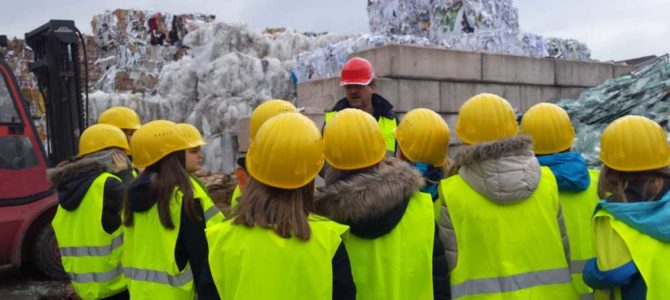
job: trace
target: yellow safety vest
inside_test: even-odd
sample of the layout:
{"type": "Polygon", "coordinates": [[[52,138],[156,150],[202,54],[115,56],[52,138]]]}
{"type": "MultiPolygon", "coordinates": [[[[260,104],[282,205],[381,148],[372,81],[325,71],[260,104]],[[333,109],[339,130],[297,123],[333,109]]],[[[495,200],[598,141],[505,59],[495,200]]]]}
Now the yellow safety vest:
{"type": "Polygon", "coordinates": [[[238,204],[238,200],[239,198],[242,194],[239,184],[235,186],[235,188],[232,195],[230,205],[230,212],[231,214],[234,210],[234,209],[238,204]]]}
{"type": "Polygon", "coordinates": [[[591,223],[592,216],[598,202],[600,200],[597,191],[599,171],[595,170],[589,170],[590,180],[590,185],[587,190],[580,192],[559,192],[559,196],[568,236],[570,247],[570,256],[571,254],[570,269],[574,284],[582,299],[591,299],[593,291],[583,280],[583,270],[587,261],[595,256],[594,239],[591,223]]]}
{"type": "Polygon", "coordinates": [[[429,194],[417,192],[411,197],[403,217],[393,230],[386,235],[373,239],[365,239],[352,234],[344,241],[350,259],[353,276],[359,299],[381,299],[392,300],[415,299],[433,299],[432,260],[435,226],[432,198],[429,194]]]}
{"type": "Polygon", "coordinates": [[[548,168],[542,167],[541,179],[535,191],[529,198],[514,204],[500,205],[484,197],[475,190],[458,174],[440,182],[441,194],[445,200],[454,229],[458,251],[457,262],[451,274],[451,291],[453,299],[578,299],[578,294],[572,284],[557,218],[559,207],[557,184],[554,176],[548,168]]]}
{"type": "Polygon", "coordinates": [[[123,249],[123,228],[121,227],[111,234],[106,233],[101,224],[105,183],[108,178],[121,181],[121,179],[105,171],[93,181],[78,207],[72,211],[65,210],[59,205],[52,223],[61,254],[62,264],[72,283],[78,295],[83,299],[98,299],[115,295],[127,289],[126,282],[121,267],[121,256],[123,249]]]}
{"type": "Polygon", "coordinates": [[[211,271],[219,296],[223,299],[252,299],[256,300],[271,299],[332,299],[332,260],[342,241],[342,236],[348,230],[347,226],[340,225],[326,219],[310,215],[309,220],[311,236],[307,242],[296,238],[282,238],[270,229],[255,226],[251,228],[233,224],[233,220],[227,220],[206,230],[209,248],[209,262],[211,271]]]}
{"type": "Polygon", "coordinates": [[[203,214],[205,221],[207,227],[211,226],[222,221],[224,217],[223,215],[216,206],[211,198],[206,191],[201,185],[194,177],[190,176],[191,184],[193,187],[194,198],[200,199],[200,202],[203,210],[203,214]]]}
{"type": "MultiPolygon", "coordinates": [[[[594,219],[594,223],[596,218],[609,218],[611,226],[614,230],[624,241],[632,257],[634,263],[641,275],[646,285],[646,299],[650,300],[661,299],[667,299],[670,294],[670,276],[668,276],[668,266],[670,266],[670,243],[665,243],[655,239],[633,228],[618,220],[614,216],[601,209],[596,212],[594,219]]],[[[616,292],[620,295],[620,291],[618,288],[616,292]]]]}
{"type": "MultiPolygon", "coordinates": [[[[133,213],[133,226],[126,227],[126,231],[124,240],[125,250],[123,257],[123,263],[125,275],[129,279],[128,288],[132,299],[158,299],[162,300],[175,299],[193,299],[195,295],[195,290],[191,268],[188,262],[184,270],[179,270],[174,256],[181,221],[182,193],[176,188],[169,202],[169,210],[175,229],[167,229],[161,224],[156,203],[147,211],[133,213]]],[[[194,198],[200,199],[206,226],[213,226],[221,222],[223,217],[216,208],[207,194],[194,179],[190,178],[194,193],[194,198]]]]}
{"type": "MultiPolygon", "coordinates": [[[[383,134],[386,146],[386,150],[390,152],[395,152],[396,148],[395,130],[397,126],[395,119],[388,118],[381,115],[378,120],[378,124],[383,134]]],[[[332,111],[325,114],[325,122],[327,123],[338,111],[332,111]]]]}

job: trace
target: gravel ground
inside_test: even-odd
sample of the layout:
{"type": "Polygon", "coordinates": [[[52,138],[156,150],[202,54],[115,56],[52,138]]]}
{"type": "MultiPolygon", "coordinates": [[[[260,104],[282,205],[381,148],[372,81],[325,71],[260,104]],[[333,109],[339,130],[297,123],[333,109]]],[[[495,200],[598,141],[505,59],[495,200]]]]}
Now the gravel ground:
{"type": "Polygon", "coordinates": [[[0,299],[5,300],[46,300],[65,299],[72,300],[79,298],[73,295],[68,281],[59,281],[47,278],[30,270],[13,270],[0,267],[0,299]]]}

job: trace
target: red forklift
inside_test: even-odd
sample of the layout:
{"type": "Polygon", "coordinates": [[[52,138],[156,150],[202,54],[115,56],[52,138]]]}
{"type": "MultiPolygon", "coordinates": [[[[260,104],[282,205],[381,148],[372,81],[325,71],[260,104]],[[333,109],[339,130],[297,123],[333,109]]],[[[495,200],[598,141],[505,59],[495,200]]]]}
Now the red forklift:
{"type": "MultiPolygon", "coordinates": [[[[35,127],[29,106],[21,93],[17,80],[10,67],[4,60],[4,54],[0,56],[0,264],[4,268],[19,268],[28,262],[45,275],[57,279],[67,278],[61,266],[58,246],[50,224],[57,208],[57,195],[54,187],[46,178],[46,169],[76,155],[79,134],[86,126],[85,108],[80,83],[88,80],[80,76],[79,42],[84,40],[72,21],[52,20],[46,24],[26,34],[24,40],[34,53],[34,61],[29,64],[30,71],[36,76],[41,93],[45,100],[47,141],[43,143],[35,127]]],[[[7,38],[0,35],[0,55],[7,46],[7,38]]]]}

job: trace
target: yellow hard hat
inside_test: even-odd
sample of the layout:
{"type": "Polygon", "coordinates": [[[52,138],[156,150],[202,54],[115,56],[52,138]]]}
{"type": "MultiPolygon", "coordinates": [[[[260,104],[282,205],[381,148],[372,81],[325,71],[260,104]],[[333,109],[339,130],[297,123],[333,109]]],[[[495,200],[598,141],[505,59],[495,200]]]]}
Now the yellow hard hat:
{"type": "Polygon", "coordinates": [[[115,126],[119,128],[124,129],[136,130],[141,127],[141,122],[139,117],[135,111],[127,107],[121,106],[116,106],[106,110],[99,116],[98,121],[99,124],[107,124],[115,126]]]}
{"type": "Polygon", "coordinates": [[[253,110],[249,122],[249,127],[250,141],[254,138],[262,124],[269,119],[281,113],[290,112],[298,112],[297,108],[290,102],[284,100],[278,99],[273,99],[265,102],[261,104],[253,110]]]}
{"type": "Polygon", "coordinates": [[[176,124],[172,122],[164,120],[157,120],[145,124],[138,129],[131,138],[131,150],[134,166],[138,168],[144,168],[153,164],[173,152],[192,148],[191,143],[189,143],[182,132],[176,124]]]}
{"type": "Polygon", "coordinates": [[[184,136],[191,145],[192,147],[191,148],[202,146],[207,144],[202,137],[199,130],[194,126],[190,124],[186,123],[179,123],[181,124],[177,124],[177,126],[182,132],[184,136]]]}
{"type": "Polygon", "coordinates": [[[541,155],[561,152],[571,148],[575,137],[575,132],[567,112],[557,105],[549,103],[540,103],[531,107],[524,115],[521,122],[521,131],[531,136],[533,145],[534,152],[541,155]]]}
{"type": "Polygon", "coordinates": [[[361,110],[348,108],[340,111],[326,124],[324,130],[324,140],[326,148],[326,161],[333,167],[340,170],[355,170],[375,165],[384,159],[386,152],[385,140],[377,123],[371,115],[361,110]]]}
{"type": "Polygon", "coordinates": [[[129,148],[126,136],[122,130],[114,126],[106,124],[95,124],[85,129],[82,134],[79,141],[79,157],[108,148],[115,147],[123,150],[128,154],[129,148]]]}
{"type": "Polygon", "coordinates": [[[670,149],[668,145],[666,133],[660,125],[650,119],[640,116],[625,116],[614,121],[603,131],[600,142],[600,159],[607,166],[613,169],[621,171],[644,171],[658,169],[670,165],[670,149]]]}
{"type": "Polygon", "coordinates": [[[464,142],[468,144],[472,144],[495,141],[515,136],[518,134],[519,129],[512,106],[505,99],[493,94],[483,93],[472,97],[463,104],[460,108],[456,126],[456,132],[458,137],[464,142]]]}
{"type": "Polygon", "coordinates": [[[423,108],[419,108],[410,111],[403,117],[395,132],[397,142],[404,156],[412,162],[421,162],[431,164],[435,166],[443,165],[446,159],[449,144],[450,132],[448,125],[440,115],[431,110],[423,108]]]}
{"type": "Polygon", "coordinates": [[[304,186],[314,179],[324,164],[324,143],[320,133],[315,124],[308,118],[298,113],[288,113],[278,115],[268,120],[259,128],[257,135],[251,143],[246,159],[247,172],[256,180],[267,185],[283,189],[296,189],[304,186]]]}

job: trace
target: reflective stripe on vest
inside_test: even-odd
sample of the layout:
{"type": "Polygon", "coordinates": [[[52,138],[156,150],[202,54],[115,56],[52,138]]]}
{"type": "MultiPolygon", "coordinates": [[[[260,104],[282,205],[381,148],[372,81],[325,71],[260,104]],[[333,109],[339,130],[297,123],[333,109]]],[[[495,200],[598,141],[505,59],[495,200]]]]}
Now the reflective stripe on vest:
{"type": "Polygon", "coordinates": [[[123,273],[123,269],[120,265],[116,268],[105,272],[91,273],[80,273],[66,272],[71,280],[79,283],[106,282],[114,279],[119,276],[123,273]]]}
{"type": "Polygon", "coordinates": [[[573,285],[563,246],[558,221],[559,203],[556,179],[548,168],[542,166],[540,182],[531,196],[524,200],[511,204],[501,205],[485,197],[470,186],[459,174],[441,181],[440,186],[440,194],[448,209],[447,211],[453,225],[458,252],[456,265],[450,275],[453,299],[527,299],[536,298],[541,294],[543,299],[577,299],[578,295],[573,285]]]}
{"type": "Polygon", "coordinates": [[[110,255],[112,251],[119,247],[123,245],[123,233],[113,239],[111,245],[99,246],[90,246],[68,247],[60,247],[59,249],[62,256],[105,256],[110,255]]]}
{"type": "Polygon", "coordinates": [[[127,275],[130,299],[158,299],[162,300],[179,299],[194,299],[195,291],[190,264],[186,264],[185,270],[179,270],[175,257],[175,250],[181,225],[182,199],[182,194],[176,187],[169,201],[169,213],[175,228],[169,229],[163,227],[158,212],[157,203],[145,211],[132,213],[133,225],[125,227],[123,262],[124,271],[127,275]]]}
{"type": "Polygon", "coordinates": [[[308,220],[311,232],[310,240],[304,241],[297,238],[282,238],[272,230],[256,226],[251,228],[233,224],[233,220],[225,221],[206,229],[209,249],[209,260],[212,277],[221,299],[331,299],[333,295],[332,287],[333,281],[332,259],[342,242],[342,236],[348,230],[347,226],[341,225],[317,216],[309,216],[308,220]]]}
{"type": "Polygon", "coordinates": [[[127,278],[140,281],[145,281],[168,285],[174,287],[180,287],[187,284],[193,280],[192,271],[188,265],[182,273],[175,275],[171,275],[165,272],[156,271],[154,270],[140,269],[128,267],[124,268],[124,272],[127,278]]]}
{"type": "Polygon", "coordinates": [[[426,193],[416,192],[410,199],[406,209],[399,223],[388,233],[374,239],[362,238],[352,234],[344,241],[350,259],[353,277],[359,299],[381,299],[392,300],[415,299],[433,299],[432,270],[432,261],[435,226],[432,197],[426,193]]]}
{"type": "Polygon", "coordinates": [[[458,298],[469,295],[512,292],[517,290],[529,288],[541,285],[547,285],[561,283],[567,283],[571,282],[571,277],[565,268],[560,269],[540,271],[527,273],[504,277],[480,279],[471,280],[452,286],[452,298],[458,298]]]}
{"type": "MultiPolygon", "coordinates": [[[[670,294],[670,278],[667,269],[670,264],[670,243],[665,243],[655,239],[648,235],[628,226],[624,222],[620,221],[603,209],[599,209],[595,214],[594,219],[594,223],[596,218],[609,218],[611,226],[614,230],[624,241],[629,250],[634,263],[641,275],[647,288],[646,293],[646,299],[667,299],[670,294]]],[[[669,202],[670,198],[667,196],[653,204],[661,205],[660,201],[669,202]]],[[[667,224],[665,228],[659,230],[667,230],[667,224]]]]}
{"type": "Polygon", "coordinates": [[[559,192],[559,197],[565,222],[566,229],[569,241],[571,260],[570,265],[570,269],[575,287],[582,297],[586,298],[594,292],[583,280],[583,268],[586,262],[591,258],[595,257],[594,238],[591,223],[592,216],[597,204],[600,199],[597,193],[597,189],[599,176],[599,171],[595,170],[589,170],[590,184],[587,190],[580,192],[559,192]]]}
{"type": "Polygon", "coordinates": [[[126,290],[126,282],[121,270],[121,257],[123,250],[123,225],[109,235],[102,226],[102,217],[105,185],[108,180],[117,180],[121,183],[121,179],[107,172],[103,172],[94,179],[91,183],[77,208],[73,210],[66,210],[59,205],[52,224],[59,247],[63,268],[68,275],[77,294],[84,299],[94,299],[112,296],[126,290]]]}
{"type": "Polygon", "coordinates": [[[192,176],[190,176],[191,184],[193,188],[193,197],[200,200],[201,206],[203,210],[203,214],[205,221],[205,226],[211,226],[214,224],[222,221],[224,216],[215,205],[206,190],[202,187],[200,182],[192,176]]]}
{"type": "MultiPolygon", "coordinates": [[[[396,147],[395,130],[397,126],[397,122],[396,119],[393,119],[382,116],[380,116],[378,120],[378,124],[384,138],[386,146],[386,149],[388,152],[395,153],[396,147]]],[[[334,111],[330,111],[325,114],[325,121],[326,123],[338,112],[334,111]]]]}

